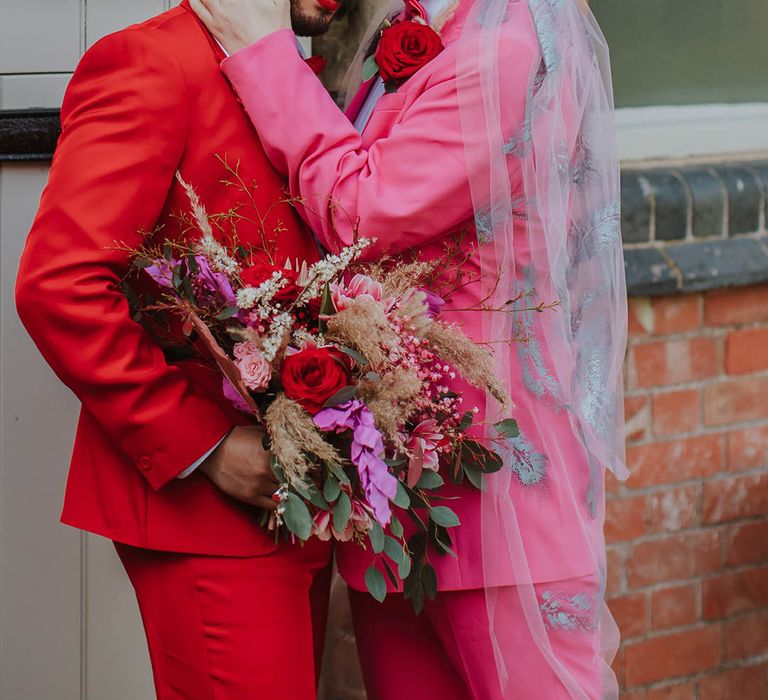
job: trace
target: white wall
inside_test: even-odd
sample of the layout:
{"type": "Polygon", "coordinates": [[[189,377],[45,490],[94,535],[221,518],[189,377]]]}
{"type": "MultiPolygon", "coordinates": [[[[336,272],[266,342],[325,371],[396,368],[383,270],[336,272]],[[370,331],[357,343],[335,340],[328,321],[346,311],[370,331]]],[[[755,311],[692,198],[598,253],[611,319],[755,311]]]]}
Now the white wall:
{"type": "MultiPolygon", "coordinates": [[[[0,167],[0,700],[144,700],[153,697],[147,656],[134,595],[109,542],[63,527],[58,521],[78,403],[50,372],[20,325],[13,306],[13,289],[18,259],[47,175],[45,164],[5,164],[0,167]]],[[[70,75],[84,49],[105,34],[168,9],[172,0],[0,0],[0,108],[58,107],[70,75]]]]}

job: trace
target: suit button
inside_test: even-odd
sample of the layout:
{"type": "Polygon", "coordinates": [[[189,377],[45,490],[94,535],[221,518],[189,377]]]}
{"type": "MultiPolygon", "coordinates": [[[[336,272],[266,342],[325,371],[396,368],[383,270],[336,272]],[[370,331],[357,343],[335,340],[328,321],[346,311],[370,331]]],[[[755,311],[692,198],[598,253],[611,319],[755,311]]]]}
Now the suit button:
{"type": "Polygon", "coordinates": [[[151,460],[148,456],[144,456],[139,459],[138,465],[141,469],[146,470],[150,470],[152,465],[151,460]]]}

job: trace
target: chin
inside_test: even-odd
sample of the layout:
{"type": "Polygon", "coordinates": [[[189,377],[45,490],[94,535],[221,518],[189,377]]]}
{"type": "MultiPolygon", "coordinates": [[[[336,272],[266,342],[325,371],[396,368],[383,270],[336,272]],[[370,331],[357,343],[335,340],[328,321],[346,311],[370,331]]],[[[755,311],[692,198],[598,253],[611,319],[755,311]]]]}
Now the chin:
{"type": "Polygon", "coordinates": [[[327,31],[334,16],[340,5],[339,0],[291,0],[291,12],[292,28],[297,35],[307,37],[313,37],[322,35],[327,31]]]}

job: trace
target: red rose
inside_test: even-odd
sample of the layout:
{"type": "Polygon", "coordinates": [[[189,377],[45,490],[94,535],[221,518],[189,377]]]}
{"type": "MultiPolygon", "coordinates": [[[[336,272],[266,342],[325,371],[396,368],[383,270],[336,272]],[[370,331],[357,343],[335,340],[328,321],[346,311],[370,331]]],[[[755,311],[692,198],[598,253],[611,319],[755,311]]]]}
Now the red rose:
{"type": "Polygon", "coordinates": [[[242,271],[240,275],[241,280],[244,285],[252,287],[257,287],[272,277],[275,272],[280,272],[284,279],[288,280],[288,283],[279,288],[273,299],[283,305],[294,303],[301,291],[301,287],[297,284],[298,274],[294,271],[263,262],[260,262],[242,271]]]}
{"type": "Polygon", "coordinates": [[[399,21],[386,28],[382,32],[375,56],[381,78],[386,82],[405,80],[438,55],[444,48],[439,35],[430,26],[414,21],[399,21]]]}
{"type": "Polygon", "coordinates": [[[350,383],[344,354],[328,348],[310,348],[285,358],[281,372],[281,378],[285,395],[300,404],[311,415],[318,413],[328,399],[350,383]]]}
{"type": "Polygon", "coordinates": [[[316,55],[306,59],[306,64],[311,68],[315,75],[319,75],[323,71],[327,64],[327,59],[320,55],[316,55]]]}

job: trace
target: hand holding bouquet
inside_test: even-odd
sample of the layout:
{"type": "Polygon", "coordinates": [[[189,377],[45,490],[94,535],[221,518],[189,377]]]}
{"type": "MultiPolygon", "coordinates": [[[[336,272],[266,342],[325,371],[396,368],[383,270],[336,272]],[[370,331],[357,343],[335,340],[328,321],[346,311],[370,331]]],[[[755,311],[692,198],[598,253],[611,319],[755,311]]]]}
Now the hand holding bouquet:
{"type": "MultiPolygon", "coordinates": [[[[288,261],[280,267],[256,253],[237,246],[230,250],[214,237],[209,218],[193,191],[188,188],[199,237],[185,242],[149,243],[133,252],[135,265],[162,287],[162,297],[144,311],[178,313],[190,340],[199,340],[222,372],[222,391],[237,408],[265,425],[273,468],[280,484],[276,514],[264,514],[262,524],[275,530],[277,536],[356,541],[378,555],[365,576],[370,593],[380,601],[386,596],[385,574],[420,610],[425,598],[436,595],[436,576],[428,560],[430,550],[454,556],[449,530],[460,525],[457,515],[440,499],[441,473],[481,488],[483,475],[499,470],[503,464],[490,442],[471,437],[475,413],[462,407],[462,396],[449,388],[457,376],[490,393],[504,406],[510,402],[494,376],[489,353],[439,317],[444,300],[418,285],[426,270],[424,262],[366,266],[356,261],[371,241],[361,238],[352,245],[311,265],[288,261]],[[415,522],[416,534],[406,539],[402,517],[415,522]]],[[[517,428],[511,419],[495,425],[499,441],[517,435],[517,428]]]]}

